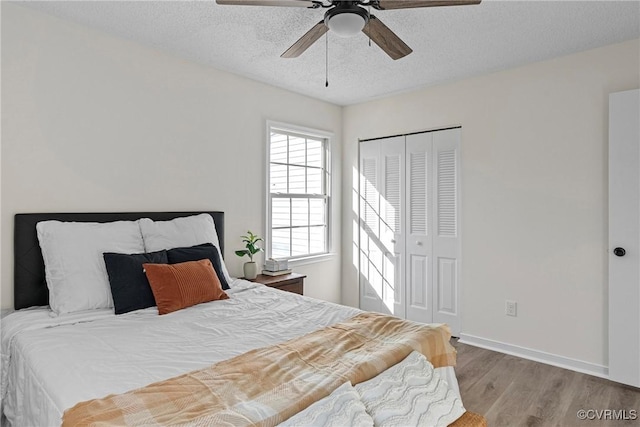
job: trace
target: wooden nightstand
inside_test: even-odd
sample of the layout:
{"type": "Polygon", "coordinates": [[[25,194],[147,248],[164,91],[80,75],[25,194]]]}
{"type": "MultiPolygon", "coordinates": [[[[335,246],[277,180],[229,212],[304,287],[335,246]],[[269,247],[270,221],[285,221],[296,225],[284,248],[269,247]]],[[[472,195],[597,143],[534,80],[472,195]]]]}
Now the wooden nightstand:
{"type": "Polygon", "coordinates": [[[259,275],[252,281],[281,290],[303,295],[304,281],[306,275],[294,273],[284,275],[276,276],[259,275]]]}

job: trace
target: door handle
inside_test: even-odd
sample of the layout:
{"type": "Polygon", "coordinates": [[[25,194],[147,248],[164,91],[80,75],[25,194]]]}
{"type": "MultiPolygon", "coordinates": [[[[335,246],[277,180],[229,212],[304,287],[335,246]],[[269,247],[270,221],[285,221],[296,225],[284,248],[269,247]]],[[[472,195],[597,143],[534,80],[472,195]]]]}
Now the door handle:
{"type": "Polygon", "coordinates": [[[416,245],[421,246],[423,245],[422,241],[418,241],[420,240],[416,241],[416,245]]]}
{"type": "Polygon", "coordinates": [[[392,244],[396,244],[396,240],[395,239],[391,239],[390,241],[392,244]]]}
{"type": "Polygon", "coordinates": [[[613,251],[613,252],[616,256],[621,257],[625,256],[626,252],[626,251],[624,248],[620,247],[616,247],[613,251]]]}

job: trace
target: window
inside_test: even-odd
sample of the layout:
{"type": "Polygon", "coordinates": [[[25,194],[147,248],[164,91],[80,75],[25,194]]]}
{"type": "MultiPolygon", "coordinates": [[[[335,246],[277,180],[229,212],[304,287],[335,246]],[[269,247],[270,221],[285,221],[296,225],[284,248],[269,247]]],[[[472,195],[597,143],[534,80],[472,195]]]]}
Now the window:
{"type": "Polygon", "coordinates": [[[329,253],[329,193],[330,185],[329,162],[329,136],[321,132],[284,126],[282,127],[271,124],[268,128],[269,133],[268,162],[268,189],[267,200],[268,224],[267,257],[283,259],[296,259],[329,253]]]}

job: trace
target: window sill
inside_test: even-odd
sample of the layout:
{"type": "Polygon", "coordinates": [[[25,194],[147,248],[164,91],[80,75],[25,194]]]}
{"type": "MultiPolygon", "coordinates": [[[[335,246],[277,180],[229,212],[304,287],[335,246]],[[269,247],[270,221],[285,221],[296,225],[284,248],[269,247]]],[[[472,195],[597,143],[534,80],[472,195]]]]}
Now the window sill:
{"type": "Polygon", "coordinates": [[[288,266],[293,267],[322,262],[325,262],[333,259],[337,255],[334,253],[327,253],[325,254],[315,255],[311,256],[293,259],[288,259],[288,266]]]}

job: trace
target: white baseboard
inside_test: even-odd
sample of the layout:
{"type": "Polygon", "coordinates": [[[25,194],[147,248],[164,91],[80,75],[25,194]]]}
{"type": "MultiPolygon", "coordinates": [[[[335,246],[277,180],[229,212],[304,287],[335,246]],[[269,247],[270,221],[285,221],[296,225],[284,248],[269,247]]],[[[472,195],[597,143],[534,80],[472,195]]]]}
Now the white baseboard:
{"type": "Polygon", "coordinates": [[[602,378],[609,379],[608,367],[592,363],[540,351],[497,341],[466,334],[460,334],[460,338],[459,342],[466,344],[515,356],[575,371],[602,378]]]}

